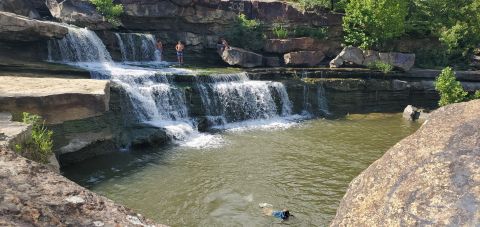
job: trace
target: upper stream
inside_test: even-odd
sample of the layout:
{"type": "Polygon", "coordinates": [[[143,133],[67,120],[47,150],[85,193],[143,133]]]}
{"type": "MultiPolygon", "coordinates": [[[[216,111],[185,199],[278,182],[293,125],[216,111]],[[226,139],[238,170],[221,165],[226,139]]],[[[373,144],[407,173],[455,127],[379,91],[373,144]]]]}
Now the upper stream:
{"type": "Polygon", "coordinates": [[[419,125],[405,121],[399,114],[391,115],[372,114],[368,115],[354,115],[338,120],[326,120],[322,119],[306,121],[286,128],[278,127],[250,130],[228,130],[221,133],[226,145],[216,148],[196,149],[176,146],[145,150],[137,150],[100,157],[64,169],[64,174],[71,179],[91,189],[162,223],[175,226],[280,226],[275,218],[262,216],[258,204],[265,202],[272,204],[278,209],[286,207],[296,216],[287,223],[291,226],[326,226],[335,214],[336,207],[343,196],[350,181],[394,144],[417,129],[419,125]]]}

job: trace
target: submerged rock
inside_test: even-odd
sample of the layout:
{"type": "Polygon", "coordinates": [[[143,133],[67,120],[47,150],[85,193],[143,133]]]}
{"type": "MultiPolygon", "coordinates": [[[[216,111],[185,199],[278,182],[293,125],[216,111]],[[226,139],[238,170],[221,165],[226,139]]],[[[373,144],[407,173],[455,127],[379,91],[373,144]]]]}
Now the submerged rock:
{"type": "Polygon", "coordinates": [[[403,118],[411,121],[415,121],[421,119],[419,120],[424,120],[428,119],[429,113],[422,109],[417,108],[411,105],[408,105],[404,110],[403,114],[403,118]]]}
{"type": "Polygon", "coordinates": [[[477,209],[480,205],[480,114],[480,99],[470,102],[455,104],[443,107],[431,113],[430,117],[417,132],[403,140],[387,151],[385,155],[370,166],[351,182],[346,194],[341,202],[331,226],[422,226],[426,225],[437,226],[474,226],[480,223],[480,217],[477,209]]]}

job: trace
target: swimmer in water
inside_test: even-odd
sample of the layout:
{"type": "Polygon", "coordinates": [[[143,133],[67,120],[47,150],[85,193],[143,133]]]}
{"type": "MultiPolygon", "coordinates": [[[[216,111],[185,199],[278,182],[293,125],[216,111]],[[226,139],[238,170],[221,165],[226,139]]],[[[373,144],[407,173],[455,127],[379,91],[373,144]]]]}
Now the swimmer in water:
{"type": "Polygon", "coordinates": [[[288,209],[285,209],[278,211],[272,209],[270,204],[261,204],[260,206],[262,209],[262,213],[267,216],[272,216],[280,219],[283,221],[284,221],[288,220],[291,215],[288,209]]]}

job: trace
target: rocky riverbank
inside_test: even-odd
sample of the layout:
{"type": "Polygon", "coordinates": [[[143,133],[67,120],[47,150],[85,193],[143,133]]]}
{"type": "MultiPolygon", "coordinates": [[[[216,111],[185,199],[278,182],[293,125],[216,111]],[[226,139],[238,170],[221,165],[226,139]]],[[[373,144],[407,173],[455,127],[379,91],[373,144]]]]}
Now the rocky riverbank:
{"type": "Polygon", "coordinates": [[[416,226],[420,225],[447,226],[476,226],[480,221],[480,217],[477,209],[480,205],[479,197],[480,171],[480,115],[480,100],[450,105],[434,111],[429,118],[417,132],[403,140],[387,151],[385,155],[374,163],[351,182],[348,191],[341,202],[331,226],[416,226]]]}
{"type": "Polygon", "coordinates": [[[0,226],[161,226],[135,212],[104,197],[98,195],[82,187],[53,171],[49,167],[24,158],[9,149],[8,146],[28,136],[29,129],[27,125],[15,122],[10,122],[9,114],[0,114],[0,186],[0,226]]]}

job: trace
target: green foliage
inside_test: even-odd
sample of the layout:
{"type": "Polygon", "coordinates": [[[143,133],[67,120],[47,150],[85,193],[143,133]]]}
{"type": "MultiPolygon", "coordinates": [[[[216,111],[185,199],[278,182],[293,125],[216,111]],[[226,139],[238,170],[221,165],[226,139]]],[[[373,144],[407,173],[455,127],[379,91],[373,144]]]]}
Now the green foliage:
{"type": "Polygon", "coordinates": [[[444,67],[448,65],[450,61],[449,59],[449,55],[445,48],[423,48],[425,49],[420,49],[415,52],[416,56],[416,58],[415,63],[417,67],[424,68],[429,68],[444,67]]]}
{"type": "Polygon", "coordinates": [[[284,25],[276,23],[278,24],[274,24],[272,31],[276,38],[284,39],[288,37],[289,33],[287,29],[282,26],[284,25]]]}
{"type": "Polygon", "coordinates": [[[369,69],[374,70],[382,71],[383,73],[387,74],[393,70],[394,68],[395,67],[387,63],[385,63],[381,61],[375,61],[370,63],[367,66],[369,69]]]}
{"type": "Polygon", "coordinates": [[[120,21],[119,16],[123,13],[124,9],[123,10],[123,5],[119,4],[115,4],[114,5],[113,0],[90,0],[91,3],[96,6],[97,11],[101,13],[107,20],[109,22],[116,27],[120,25],[120,21]]]}
{"type": "Polygon", "coordinates": [[[478,90],[472,95],[471,99],[473,100],[474,99],[480,99],[480,90],[478,90]]]}
{"type": "Polygon", "coordinates": [[[304,10],[308,10],[316,8],[332,8],[332,1],[330,0],[296,0],[294,1],[298,6],[299,8],[304,10]]]}
{"type": "Polygon", "coordinates": [[[450,64],[460,61],[466,62],[473,49],[480,43],[480,9],[480,1],[476,0],[460,0],[456,1],[448,0],[411,0],[410,10],[407,22],[408,34],[414,36],[429,36],[438,38],[443,44],[447,52],[450,64]]]}
{"type": "Polygon", "coordinates": [[[264,28],[263,24],[258,21],[253,19],[251,20],[246,18],[245,14],[241,14],[237,16],[237,17],[233,26],[227,30],[225,35],[230,45],[239,47],[255,51],[263,48],[265,40],[264,28]]]}
{"type": "Polygon", "coordinates": [[[436,78],[435,84],[435,89],[440,93],[440,98],[439,105],[444,106],[449,104],[461,102],[467,99],[468,92],[464,91],[464,90],[459,81],[456,80],[455,74],[452,68],[448,67],[441,71],[443,72],[436,78]]]}
{"type": "Polygon", "coordinates": [[[32,160],[37,161],[43,163],[48,163],[48,158],[53,152],[53,139],[52,141],[53,132],[45,127],[44,122],[40,116],[27,113],[23,112],[23,122],[27,124],[31,124],[32,128],[31,133],[31,138],[27,139],[26,141],[22,141],[22,144],[15,144],[15,150],[23,156],[32,160]]]}
{"type": "Polygon", "coordinates": [[[344,40],[347,45],[359,46],[364,49],[377,48],[381,48],[386,42],[401,36],[405,33],[405,22],[408,11],[408,0],[350,0],[347,4],[345,10],[346,14],[343,19],[343,26],[345,34],[344,40]]]}
{"type": "Polygon", "coordinates": [[[294,37],[309,37],[314,38],[320,40],[324,40],[328,38],[328,28],[326,27],[320,27],[316,28],[308,27],[296,27],[294,30],[294,37]]]}

